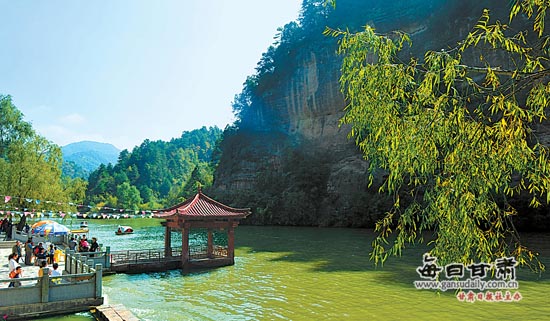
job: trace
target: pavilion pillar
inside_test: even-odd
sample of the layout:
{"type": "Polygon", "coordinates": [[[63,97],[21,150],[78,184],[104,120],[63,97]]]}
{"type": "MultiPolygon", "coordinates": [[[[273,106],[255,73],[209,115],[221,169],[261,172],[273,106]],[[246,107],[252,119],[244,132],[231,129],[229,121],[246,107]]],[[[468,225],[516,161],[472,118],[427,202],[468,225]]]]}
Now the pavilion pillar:
{"type": "Polygon", "coordinates": [[[234,228],[232,222],[230,222],[227,232],[228,241],[228,245],[227,254],[229,259],[231,259],[231,264],[234,264],[234,228]]]}
{"type": "Polygon", "coordinates": [[[171,235],[172,229],[167,224],[165,227],[164,250],[165,258],[168,258],[172,256],[171,239],[171,235]]]}
{"type": "Polygon", "coordinates": [[[189,235],[190,225],[189,223],[185,223],[182,228],[182,251],[181,255],[182,265],[182,269],[186,270],[189,266],[189,235]]]}
{"type": "Polygon", "coordinates": [[[207,255],[208,258],[211,259],[214,257],[213,254],[213,233],[212,228],[208,228],[207,231],[208,236],[207,255]]]}

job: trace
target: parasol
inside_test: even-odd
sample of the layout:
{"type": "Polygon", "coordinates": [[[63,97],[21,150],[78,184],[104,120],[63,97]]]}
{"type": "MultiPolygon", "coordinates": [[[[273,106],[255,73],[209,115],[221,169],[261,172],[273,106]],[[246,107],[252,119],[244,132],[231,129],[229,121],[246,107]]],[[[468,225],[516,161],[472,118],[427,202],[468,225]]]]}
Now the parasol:
{"type": "Polygon", "coordinates": [[[61,224],[54,221],[48,220],[44,220],[36,223],[31,226],[31,233],[34,234],[39,234],[50,235],[48,234],[57,235],[63,235],[67,234],[71,230],[65,226],[61,224]]]}

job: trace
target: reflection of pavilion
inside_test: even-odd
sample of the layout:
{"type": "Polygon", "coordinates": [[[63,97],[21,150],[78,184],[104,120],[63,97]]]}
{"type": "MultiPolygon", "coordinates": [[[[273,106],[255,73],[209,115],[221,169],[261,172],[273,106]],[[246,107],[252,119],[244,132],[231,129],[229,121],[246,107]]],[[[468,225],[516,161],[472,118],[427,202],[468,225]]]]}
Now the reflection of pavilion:
{"type": "Polygon", "coordinates": [[[167,220],[162,224],[165,226],[165,257],[168,258],[172,256],[171,249],[171,234],[173,230],[181,231],[182,235],[182,240],[181,263],[184,270],[197,267],[216,267],[230,265],[234,265],[234,230],[238,225],[241,219],[245,218],[251,213],[249,208],[238,209],[227,206],[216,201],[203,194],[199,188],[198,193],[193,197],[180,204],[159,211],[154,217],[167,220]],[[206,229],[207,233],[207,245],[189,245],[189,235],[191,229],[206,229]],[[214,231],[221,231],[226,233],[227,237],[227,244],[216,244],[213,235],[214,231]]]}

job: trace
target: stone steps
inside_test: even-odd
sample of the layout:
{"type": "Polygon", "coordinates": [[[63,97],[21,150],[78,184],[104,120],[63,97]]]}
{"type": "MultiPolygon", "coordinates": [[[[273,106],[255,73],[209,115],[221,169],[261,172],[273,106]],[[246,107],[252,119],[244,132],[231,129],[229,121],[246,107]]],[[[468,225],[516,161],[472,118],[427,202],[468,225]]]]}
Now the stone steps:
{"type": "Polygon", "coordinates": [[[0,241],[0,249],[10,249],[15,245],[15,241],[0,241]]]}

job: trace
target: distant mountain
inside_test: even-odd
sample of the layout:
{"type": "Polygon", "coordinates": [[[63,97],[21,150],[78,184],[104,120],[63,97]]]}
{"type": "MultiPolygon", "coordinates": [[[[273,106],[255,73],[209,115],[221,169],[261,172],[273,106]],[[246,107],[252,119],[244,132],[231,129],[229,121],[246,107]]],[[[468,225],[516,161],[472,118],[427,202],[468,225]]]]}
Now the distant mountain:
{"type": "Polygon", "coordinates": [[[90,173],[96,169],[102,164],[106,164],[110,163],[115,164],[121,151],[111,144],[88,141],[83,141],[81,142],[72,143],[62,147],[63,159],[64,160],[62,170],[64,176],[68,176],[72,178],[80,177],[87,179],[90,173]]]}

